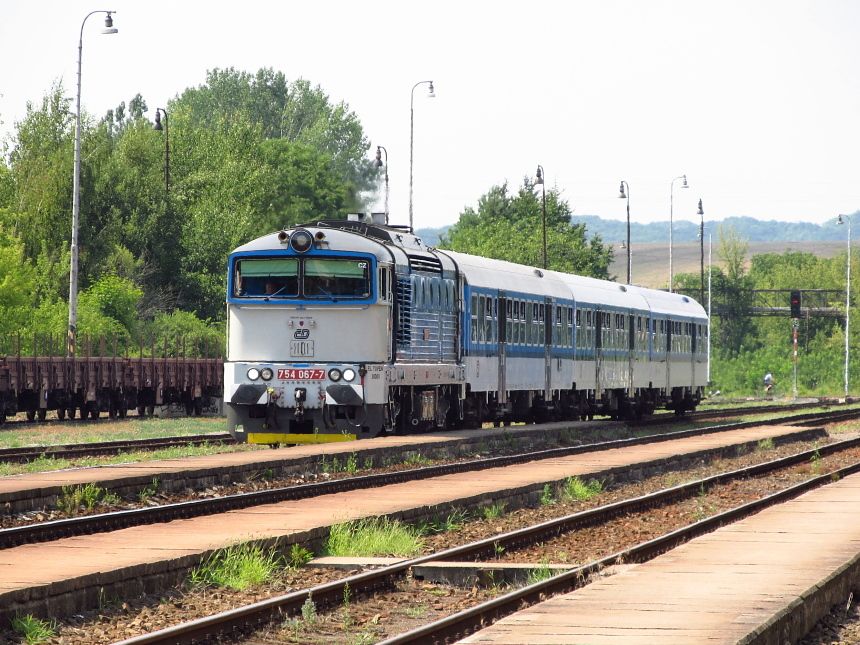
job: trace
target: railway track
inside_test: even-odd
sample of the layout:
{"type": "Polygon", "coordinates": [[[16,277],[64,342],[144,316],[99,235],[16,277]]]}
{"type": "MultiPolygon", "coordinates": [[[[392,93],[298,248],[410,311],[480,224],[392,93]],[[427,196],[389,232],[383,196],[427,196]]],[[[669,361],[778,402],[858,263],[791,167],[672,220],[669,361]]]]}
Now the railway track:
{"type": "MultiPolygon", "coordinates": [[[[0,449],[0,462],[26,463],[39,458],[60,458],[71,459],[95,456],[113,455],[125,452],[141,450],[153,450],[191,445],[202,445],[208,443],[234,443],[232,437],[227,433],[208,434],[138,440],[132,440],[56,445],[48,445],[0,449]]],[[[668,415],[661,415],[635,424],[639,426],[663,425],[683,420],[689,422],[749,414],[763,414],[789,411],[812,407],[819,407],[822,403],[815,402],[802,404],[782,406],[768,406],[753,408],[740,408],[729,411],[708,411],[698,412],[679,417],[668,415]]],[[[729,429],[745,426],[725,426],[729,429]]],[[[62,423],[57,421],[47,423],[62,423]]]]}
{"type": "MultiPolygon", "coordinates": [[[[230,634],[244,633],[272,620],[282,620],[284,615],[298,615],[310,595],[319,607],[339,606],[345,594],[362,594],[390,588],[414,567],[436,561],[468,561],[494,557],[501,549],[507,552],[552,539],[562,534],[605,523],[627,514],[642,512],[696,496],[718,485],[771,473],[860,446],[860,437],[793,454],[795,455],[720,474],[650,494],[617,502],[555,519],[340,579],[123,641],[121,645],[131,645],[203,642],[230,634]]],[[[383,641],[385,645],[413,643],[450,643],[504,616],[552,595],[567,592],[586,584],[590,576],[611,565],[646,561],[693,538],[840,478],[860,471],[858,462],[692,524],[578,567],[544,581],[529,585],[440,620],[383,641]]]]}
{"type": "MultiPolygon", "coordinates": [[[[568,447],[548,449],[513,455],[486,458],[305,484],[142,508],[56,520],[8,528],[0,530],[0,548],[8,548],[24,544],[56,540],[62,538],[116,530],[136,526],[217,514],[239,509],[291,500],[306,499],[324,495],[438,477],[451,474],[477,471],[554,458],[667,441],[717,432],[757,426],[763,422],[742,422],[705,428],[697,428],[668,433],[568,447]]],[[[771,423],[789,423],[797,425],[813,425],[859,417],[858,410],[795,415],[771,423]]]]}
{"type": "Polygon", "coordinates": [[[202,434],[146,439],[42,446],[22,447],[0,449],[0,462],[27,463],[39,458],[70,459],[85,457],[120,454],[126,452],[156,450],[175,447],[194,446],[215,443],[234,443],[233,438],[227,433],[202,434]]]}

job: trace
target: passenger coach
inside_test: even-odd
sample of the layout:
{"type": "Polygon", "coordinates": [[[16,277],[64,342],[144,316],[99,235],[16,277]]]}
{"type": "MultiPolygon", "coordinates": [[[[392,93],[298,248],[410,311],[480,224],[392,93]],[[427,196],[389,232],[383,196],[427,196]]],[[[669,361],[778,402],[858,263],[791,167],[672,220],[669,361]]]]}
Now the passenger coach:
{"type": "Polygon", "coordinates": [[[706,381],[708,320],[700,304],[685,296],[430,248],[405,227],[386,225],[383,221],[353,215],[347,220],[323,221],[267,235],[236,249],[229,258],[228,293],[228,356],[225,365],[225,399],[230,430],[238,440],[260,443],[309,443],[441,428],[591,417],[596,414],[616,418],[640,416],[662,406],[682,413],[697,406],[706,381]]]}

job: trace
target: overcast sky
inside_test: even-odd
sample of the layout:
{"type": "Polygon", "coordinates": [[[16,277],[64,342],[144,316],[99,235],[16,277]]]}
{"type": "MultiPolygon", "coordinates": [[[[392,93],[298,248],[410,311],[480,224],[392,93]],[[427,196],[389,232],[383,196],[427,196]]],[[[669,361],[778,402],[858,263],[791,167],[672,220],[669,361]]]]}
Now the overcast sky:
{"type": "Polygon", "coordinates": [[[860,3],[855,0],[769,0],[669,1],[617,0],[524,2],[459,0],[368,2],[341,1],[147,2],[136,0],[0,0],[0,132],[7,136],[25,113],[27,100],[38,103],[54,81],[62,80],[68,96],[75,97],[78,40],[82,18],[94,9],[114,9],[118,35],[101,35],[103,16],[91,16],[84,30],[82,108],[96,116],[141,92],[150,109],[148,117],[187,87],[202,84],[207,69],[231,67],[251,72],[267,66],[321,85],[334,102],[346,101],[359,117],[372,147],[384,145],[389,154],[392,222],[408,222],[410,91],[416,81],[434,80],[437,98],[427,99],[425,85],[415,89],[414,174],[415,228],[448,225],[493,185],[507,181],[515,188],[542,163],[550,186],[557,186],[577,213],[623,220],[626,202],[616,197],[622,178],[630,184],[633,222],[668,220],[671,179],[686,173],[690,189],[675,188],[675,219],[697,220],[696,201],[702,197],[708,220],[736,216],[822,223],[839,213],[860,210],[857,157],[860,146],[860,3]]]}

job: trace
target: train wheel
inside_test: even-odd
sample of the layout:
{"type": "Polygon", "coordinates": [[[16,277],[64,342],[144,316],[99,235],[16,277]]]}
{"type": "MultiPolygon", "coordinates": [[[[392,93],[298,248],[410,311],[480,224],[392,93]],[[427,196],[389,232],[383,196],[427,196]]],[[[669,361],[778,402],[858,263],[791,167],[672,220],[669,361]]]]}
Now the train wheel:
{"type": "Polygon", "coordinates": [[[62,407],[61,407],[56,410],[57,416],[59,420],[64,420],[66,416],[66,409],[62,407]]]}
{"type": "Polygon", "coordinates": [[[37,413],[38,419],[40,422],[45,421],[47,412],[47,409],[43,408],[39,408],[37,413]]]}
{"type": "Polygon", "coordinates": [[[26,411],[26,415],[27,421],[31,422],[35,420],[36,412],[35,410],[28,410],[26,411]]]}
{"type": "Polygon", "coordinates": [[[150,415],[150,417],[154,415],[154,405],[148,405],[146,408],[146,412],[149,417],[150,415]]]}

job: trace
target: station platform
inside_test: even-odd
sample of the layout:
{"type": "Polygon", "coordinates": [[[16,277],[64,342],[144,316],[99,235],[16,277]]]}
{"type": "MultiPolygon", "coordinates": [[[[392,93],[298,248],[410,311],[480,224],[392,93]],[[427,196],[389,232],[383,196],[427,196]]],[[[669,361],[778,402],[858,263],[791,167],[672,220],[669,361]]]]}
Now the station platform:
{"type": "Polygon", "coordinates": [[[845,604],[860,581],[860,475],[853,475],[701,537],[643,564],[620,567],[620,572],[502,619],[495,624],[457,642],[464,644],[529,645],[571,644],[606,645],[706,645],[728,644],[785,645],[797,643],[837,603],[845,604]]]}
{"type": "Polygon", "coordinates": [[[330,525],[367,517],[386,516],[417,521],[450,513],[454,508],[467,509],[504,501],[511,509],[539,499],[544,484],[576,476],[583,478],[642,475],[654,469],[664,469],[670,461],[678,463],[699,461],[708,450],[749,448],[764,439],[786,440],[809,437],[810,429],[787,426],[763,426],[668,441],[553,458],[506,467],[447,475],[423,480],[333,494],[312,498],[257,506],[216,515],[186,519],[28,545],[0,550],[0,619],[22,612],[61,617],[81,610],[107,592],[121,598],[169,587],[183,579],[188,569],[214,550],[251,539],[264,544],[319,543],[328,533],[330,525]]]}

